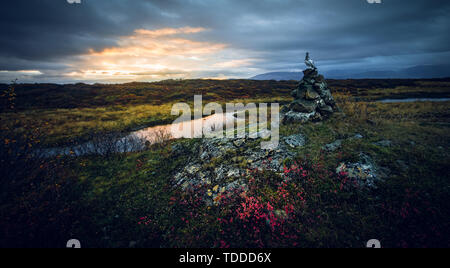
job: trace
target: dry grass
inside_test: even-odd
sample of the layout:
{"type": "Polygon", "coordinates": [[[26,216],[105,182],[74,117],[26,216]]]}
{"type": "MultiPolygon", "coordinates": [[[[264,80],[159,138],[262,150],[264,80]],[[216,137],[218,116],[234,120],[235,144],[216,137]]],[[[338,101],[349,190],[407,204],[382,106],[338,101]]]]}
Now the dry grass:
{"type": "Polygon", "coordinates": [[[3,127],[13,132],[13,135],[27,133],[34,129],[39,128],[43,134],[42,141],[45,144],[51,144],[66,143],[75,140],[85,140],[93,134],[98,133],[128,131],[136,128],[168,123],[175,119],[170,115],[171,105],[167,104],[165,105],[148,105],[126,106],[118,106],[94,108],[61,109],[24,111],[13,113],[4,113],[0,115],[0,121],[3,127]]]}
{"type": "MultiPolygon", "coordinates": [[[[113,132],[128,132],[133,130],[172,122],[176,117],[169,115],[173,102],[188,102],[192,106],[193,94],[203,94],[204,104],[215,101],[223,105],[227,103],[289,103],[292,99],[288,94],[298,83],[294,81],[283,82],[267,81],[192,81],[171,81],[149,84],[132,84],[109,86],[80,86],[63,90],[57,88],[46,91],[40,86],[34,90],[32,85],[20,85],[21,89],[16,102],[21,108],[12,113],[0,113],[0,120],[2,131],[11,132],[11,136],[27,134],[36,129],[45,134],[41,137],[43,145],[69,144],[75,141],[87,141],[93,134],[113,132]],[[129,101],[116,101],[126,96],[131,97],[129,101]],[[77,108],[41,108],[44,107],[67,107],[79,107],[77,108]],[[90,104],[91,108],[83,108],[90,104]]],[[[337,90],[333,93],[341,109],[357,123],[371,120],[376,122],[387,119],[404,120],[414,117],[428,118],[448,116],[448,110],[440,104],[435,104],[439,112],[431,113],[434,104],[429,103],[409,104],[385,104],[354,101],[356,96],[366,99],[375,99],[406,96],[446,96],[449,91],[449,81],[406,81],[404,85],[398,81],[389,88],[380,88],[385,84],[389,85],[395,81],[386,80],[366,81],[332,81],[332,88],[337,90]],[[421,109],[424,113],[415,113],[421,109]],[[338,85],[345,86],[341,89],[338,85]]]]}
{"type": "Polygon", "coordinates": [[[359,102],[355,101],[353,97],[348,94],[343,93],[339,94],[335,94],[335,99],[339,107],[346,115],[351,117],[354,121],[359,123],[364,122],[370,119],[369,112],[369,107],[373,107],[377,105],[373,103],[363,102],[359,102]]]}

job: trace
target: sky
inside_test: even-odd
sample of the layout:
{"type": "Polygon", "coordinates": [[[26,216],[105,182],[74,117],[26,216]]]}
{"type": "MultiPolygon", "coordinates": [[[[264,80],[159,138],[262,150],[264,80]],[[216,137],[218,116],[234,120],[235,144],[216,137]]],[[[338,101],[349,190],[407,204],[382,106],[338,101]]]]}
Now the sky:
{"type": "Polygon", "coordinates": [[[5,83],[17,78],[21,82],[56,83],[117,83],[171,79],[212,78],[216,79],[247,78],[266,72],[303,70],[305,52],[309,52],[321,70],[326,71],[335,70],[343,72],[355,70],[393,70],[421,65],[434,65],[447,64],[450,60],[450,0],[382,0],[382,4],[370,4],[368,0],[87,0],[71,4],[72,0],[12,0],[2,2],[0,13],[0,82],[5,83]]]}

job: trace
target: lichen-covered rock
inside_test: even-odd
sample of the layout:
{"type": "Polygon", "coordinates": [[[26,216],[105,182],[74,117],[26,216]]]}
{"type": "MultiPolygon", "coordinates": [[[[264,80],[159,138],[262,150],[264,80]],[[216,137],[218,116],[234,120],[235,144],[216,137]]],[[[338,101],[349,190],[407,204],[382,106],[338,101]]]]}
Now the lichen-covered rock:
{"type": "Polygon", "coordinates": [[[307,113],[311,113],[315,111],[317,107],[317,103],[318,102],[305,99],[300,99],[293,101],[290,105],[290,110],[295,111],[293,112],[307,113]]]}
{"type": "Polygon", "coordinates": [[[291,111],[290,111],[283,115],[283,120],[281,121],[285,124],[290,123],[305,123],[311,120],[316,114],[316,112],[308,113],[302,113],[291,111]]]}
{"type": "Polygon", "coordinates": [[[336,140],[335,142],[328,144],[322,147],[322,150],[329,152],[333,152],[340,148],[342,144],[342,140],[336,140]]]}
{"type": "Polygon", "coordinates": [[[319,106],[319,111],[321,115],[327,116],[331,115],[334,111],[332,107],[328,105],[324,105],[320,107],[319,106]]]}
{"type": "Polygon", "coordinates": [[[292,148],[302,147],[306,145],[306,139],[304,135],[300,134],[295,134],[297,135],[292,135],[283,139],[285,143],[291,147],[292,148]]]}
{"type": "MultiPolygon", "coordinates": [[[[201,185],[208,185],[228,189],[245,187],[243,178],[248,174],[249,170],[266,170],[282,174],[284,169],[284,164],[286,159],[292,159],[296,154],[292,149],[301,147],[306,144],[306,137],[301,134],[298,134],[280,139],[279,147],[271,149],[262,149],[259,142],[247,137],[240,139],[207,139],[199,140],[198,143],[191,148],[179,145],[174,145],[174,153],[188,155],[189,157],[186,162],[185,166],[177,170],[173,177],[175,186],[185,189],[201,185]],[[198,152],[193,152],[193,147],[198,152]]],[[[213,192],[210,197],[215,197],[213,192]]]]}
{"type": "Polygon", "coordinates": [[[355,163],[342,163],[336,168],[336,173],[341,174],[345,174],[349,178],[353,180],[361,186],[368,187],[376,187],[376,182],[383,179],[386,175],[381,168],[377,167],[377,166],[371,157],[363,153],[359,154],[359,161],[355,163]]]}
{"type": "Polygon", "coordinates": [[[238,139],[234,141],[233,140],[233,144],[237,147],[241,147],[245,142],[245,139],[238,139]]]}
{"type": "Polygon", "coordinates": [[[320,98],[320,96],[318,92],[311,88],[308,88],[305,93],[305,99],[310,100],[316,100],[320,98]]]}

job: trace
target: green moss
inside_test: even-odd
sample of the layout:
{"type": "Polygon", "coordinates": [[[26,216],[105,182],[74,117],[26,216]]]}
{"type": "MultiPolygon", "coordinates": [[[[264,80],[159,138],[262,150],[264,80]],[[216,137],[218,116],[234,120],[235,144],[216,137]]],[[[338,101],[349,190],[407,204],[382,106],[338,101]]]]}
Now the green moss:
{"type": "MultiPolygon", "coordinates": [[[[281,135],[286,136],[302,132],[307,138],[307,145],[294,150],[298,157],[282,161],[287,166],[298,163],[309,172],[309,180],[296,177],[292,183],[301,189],[288,188],[290,195],[304,194],[309,203],[298,210],[292,228],[302,227],[297,246],[312,247],[362,247],[368,239],[379,238],[385,247],[400,247],[404,241],[411,247],[425,245],[445,246],[448,235],[449,195],[448,171],[450,140],[449,103],[369,104],[365,103],[339,102],[345,114],[336,114],[329,120],[319,123],[295,124],[281,127],[281,135]],[[357,162],[360,151],[370,155],[379,166],[389,170],[389,177],[372,190],[338,191],[341,183],[333,174],[339,162],[357,162]],[[339,139],[345,140],[336,152],[326,153],[321,150],[324,145],[339,139]],[[389,213],[385,206],[398,212],[406,208],[407,203],[413,214],[405,218],[389,213]],[[373,145],[380,140],[390,140],[393,146],[387,147],[373,145]],[[364,139],[351,139],[356,133],[362,134],[364,139]],[[439,230],[442,239],[432,230],[439,230]],[[319,162],[324,168],[314,167],[319,162]],[[420,212],[415,215],[414,208],[420,212]]],[[[68,233],[81,240],[86,247],[127,247],[130,241],[138,241],[141,247],[188,246],[215,247],[225,227],[217,222],[217,218],[231,213],[222,207],[194,201],[203,198],[200,191],[192,195],[173,187],[171,179],[174,172],[184,167],[194,153],[198,153],[199,140],[178,140],[186,150],[186,154],[174,156],[171,144],[161,147],[155,146],[142,153],[119,154],[107,157],[96,156],[60,159],[58,165],[40,169],[39,165],[27,171],[27,175],[3,184],[0,214],[8,216],[1,219],[0,230],[11,230],[4,241],[15,241],[11,234],[18,234],[25,240],[38,244],[48,241],[49,246],[62,246],[68,233]],[[151,216],[152,224],[142,227],[138,223],[143,216],[151,216]],[[187,201],[188,208],[173,202],[173,197],[187,201]],[[180,219],[191,212],[195,215],[188,224],[180,219]]],[[[51,140],[72,139],[76,136],[80,137],[98,127],[106,131],[124,129],[165,119],[165,104],[139,105],[125,103],[108,107],[52,109],[22,111],[12,114],[2,114],[2,124],[22,133],[27,131],[34,121],[48,132],[51,140]]],[[[254,175],[258,195],[265,202],[277,196],[277,189],[284,178],[276,173],[265,171],[254,175]]],[[[246,168],[248,163],[238,150],[229,150],[223,158],[213,158],[203,168],[212,169],[222,164],[246,168]]],[[[134,101],[145,95],[139,85],[134,85],[136,92],[129,96],[134,101]]],[[[258,147],[260,140],[246,142],[240,149],[245,150],[258,147]]],[[[200,82],[204,92],[210,92],[209,83],[200,82]]],[[[181,91],[173,94],[170,98],[186,97],[181,91]]],[[[390,92],[398,91],[405,95],[406,89],[394,87],[390,92]]],[[[244,227],[236,223],[227,226],[240,230],[244,227]]],[[[179,86],[182,82],[167,82],[167,86],[179,86]]],[[[209,98],[221,98],[221,94],[209,93],[209,98]]],[[[118,100],[122,97],[119,93],[106,101],[118,100]]],[[[239,241],[234,231],[232,241],[239,241]]],[[[240,178],[250,181],[252,176],[240,178]]],[[[237,203],[231,208],[236,209],[241,203],[237,203]]],[[[272,237],[269,231],[267,241],[272,237]]],[[[289,243],[281,246],[293,246],[289,243]]]]}

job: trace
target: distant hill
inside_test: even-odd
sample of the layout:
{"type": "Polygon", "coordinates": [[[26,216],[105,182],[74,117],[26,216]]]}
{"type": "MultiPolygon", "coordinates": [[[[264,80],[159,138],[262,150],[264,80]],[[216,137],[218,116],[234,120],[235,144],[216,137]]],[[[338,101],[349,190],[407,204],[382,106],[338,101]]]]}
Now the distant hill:
{"type": "MultiPolygon", "coordinates": [[[[347,71],[335,70],[328,71],[322,73],[329,79],[391,79],[395,78],[404,79],[416,79],[445,78],[450,77],[450,65],[422,65],[402,69],[397,71],[382,70],[372,71],[366,71],[362,72],[357,70],[351,70],[347,71]]],[[[284,80],[300,80],[304,75],[300,72],[272,72],[258,75],[251,78],[253,80],[275,80],[279,81],[284,80]]]]}
{"type": "Polygon", "coordinates": [[[254,80],[275,80],[279,81],[284,80],[301,80],[303,76],[303,73],[299,72],[269,72],[271,73],[260,74],[249,79],[254,80]]]}

